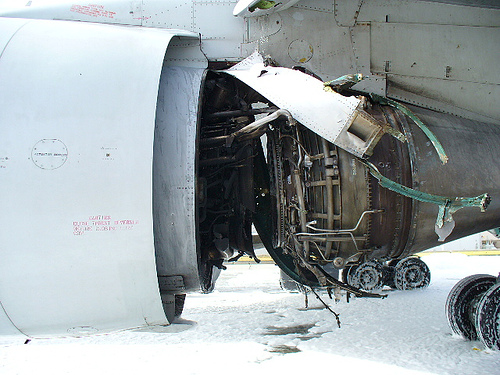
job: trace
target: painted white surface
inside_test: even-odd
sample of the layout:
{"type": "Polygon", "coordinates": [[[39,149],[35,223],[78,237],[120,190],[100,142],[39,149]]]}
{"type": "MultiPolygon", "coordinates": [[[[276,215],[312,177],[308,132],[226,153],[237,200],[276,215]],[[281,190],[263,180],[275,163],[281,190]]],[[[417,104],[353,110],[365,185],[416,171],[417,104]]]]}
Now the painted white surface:
{"type": "MultiPolygon", "coordinates": [[[[53,333],[66,334],[103,331],[166,322],[158,292],[153,241],[152,208],[152,167],[153,137],[159,77],[167,47],[175,32],[60,21],[31,21],[0,19],[0,36],[10,32],[11,39],[0,46],[0,132],[0,240],[1,248],[0,271],[0,299],[7,315],[20,330],[29,335],[53,333]]],[[[184,32],[184,36],[198,37],[184,32]]]]}
{"type": "MultiPolygon", "coordinates": [[[[312,131],[331,142],[345,148],[345,144],[338,144],[337,139],[349,127],[360,109],[361,100],[355,97],[346,97],[334,92],[325,92],[323,82],[311,76],[292,69],[278,67],[266,66],[261,55],[255,52],[248,58],[226,71],[254,89],[280,108],[288,110],[296,120],[312,131]]],[[[365,149],[361,149],[358,144],[353,143],[348,151],[358,156],[363,156],[365,149]]],[[[365,146],[362,140],[358,140],[361,146],[365,146]]]]}
{"type": "Polygon", "coordinates": [[[108,24],[117,24],[141,26],[152,28],[188,30],[200,34],[203,41],[202,48],[206,56],[212,60],[229,60],[233,61],[241,59],[240,47],[244,40],[246,29],[245,22],[242,18],[234,17],[232,11],[237,1],[233,0],[219,1],[151,0],[142,1],[134,0],[101,0],[97,2],[83,2],[63,0],[29,0],[25,2],[20,0],[0,0],[0,16],[45,19],[70,20],[108,24]]]}

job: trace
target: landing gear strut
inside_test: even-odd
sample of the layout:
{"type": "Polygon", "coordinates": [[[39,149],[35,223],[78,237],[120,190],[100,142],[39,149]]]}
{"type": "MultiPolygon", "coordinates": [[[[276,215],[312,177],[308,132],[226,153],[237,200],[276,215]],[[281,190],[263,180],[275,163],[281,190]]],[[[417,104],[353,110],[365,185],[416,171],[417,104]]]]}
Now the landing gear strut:
{"type": "Polygon", "coordinates": [[[383,266],[381,262],[374,260],[366,262],[359,265],[350,267],[347,272],[347,283],[358,288],[368,291],[376,290],[382,288],[383,284],[383,266]]]}

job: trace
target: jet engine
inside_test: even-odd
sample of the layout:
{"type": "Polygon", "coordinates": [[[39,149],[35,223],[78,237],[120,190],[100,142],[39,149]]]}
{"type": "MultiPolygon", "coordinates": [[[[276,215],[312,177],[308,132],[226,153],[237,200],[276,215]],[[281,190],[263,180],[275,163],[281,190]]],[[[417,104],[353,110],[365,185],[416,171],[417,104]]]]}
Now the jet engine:
{"type": "Polygon", "coordinates": [[[423,261],[409,256],[439,243],[500,226],[499,171],[497,151],[500,137],[496,126],[406,105],[384,98],[350,90],[349,81],[361,77],[345,77],[346,83],[325,83],[306,72],[277,66],[257,54],[226,70],[208,69],[197,34],[176,30],[158,30],[79,22],[2,19],[0,25],[0,129],[0,200],[2,208],[0,235],[3,257],[0,266],[0,333],[36,336],[51,334],[78,335],[148,325],[169,324],[181,313],[185,292],[196,290],[211,291],[222,264],[246,254],[258,260],[253,249],[251,228],[253,223],[272,258],[289,277],[310,287],[342,288],[355,295],[377,297],[373,291],[385,284],[405,289],[427,286],[430,275],[423,261]],[[343,270],[343,281],[335,277],[332,270],[343,270]]]}

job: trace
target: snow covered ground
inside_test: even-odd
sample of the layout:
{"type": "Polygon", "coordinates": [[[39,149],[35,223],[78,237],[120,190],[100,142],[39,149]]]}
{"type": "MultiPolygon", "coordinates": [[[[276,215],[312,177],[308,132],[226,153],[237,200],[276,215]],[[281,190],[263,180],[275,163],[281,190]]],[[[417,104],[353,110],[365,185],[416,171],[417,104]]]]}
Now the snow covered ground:
{"type": "Polygon", "coordinates": [[[388,291],[389,297],[384,300],[372,299],[351,299],[350,304],[343,300],[336,304],[325,296],[325,300],[340,316],[342,327],[338,328],[334,317],[313,295],[309,295],[309,309],[304,308],[304,295],[284,292],[278,287],[279,269],[271,264],[234,264],[222,273],[215,292],[208,295],[188,294],[182,324],[142,331],[129,331],[78,338],[50,339],[33,339],[26,346],[22,338],[0,337],[0,374],[162,374],[174,372],[182,374],[272,374],[323,371],[346,374],[500,374],[500,352],[485,351],[480,342],[469,342],[452,335],[445,316],[444,307],[447,294],[454,284],[463,277],[476,273],[490,273],[496,276],[500,270],[500,256],[468,256],[460,254],[432,254],[424,258],[433,273],[429,289],[418,291],[388,291]]]}

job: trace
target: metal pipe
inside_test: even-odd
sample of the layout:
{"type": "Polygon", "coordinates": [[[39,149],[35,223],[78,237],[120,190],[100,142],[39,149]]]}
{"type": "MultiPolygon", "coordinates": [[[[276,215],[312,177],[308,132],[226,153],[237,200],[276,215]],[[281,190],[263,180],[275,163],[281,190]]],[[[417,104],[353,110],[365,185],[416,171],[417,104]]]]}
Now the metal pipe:
{"type": "MultiPolygon", "coordinates": [[[[336,230],[320,229],[313,226],[311,225],[316,223],[316,221],[313,221],[306,224],[306,227],[313,230],[317,232],[330,233],[334,234],[339,233],[344,233],[353,232],[357,230],[362,220],[366,214],[377,213],[381,213],[385,211],[383,210],[367,210],[362,213],[355,227],[351,229],[340,229],[336,230]]],[[[296,235],[310,234],[306,232],[307,233],[297,233],[296,235]]]]}
{"type": "Polygon", "coordinates": [[[283,109],[279,109],[274,112],[263,118],[255,121],[245,126],[239,130],[229,135],[206,138],[200,140],[200,146],[206,146],[210,145],[226,143],[226,147],[229,147],[235,139],[251,133],[259,129],[273,121],[282,116],[286,116],[290,125],[295,124],[295,121],[289,111],[283,109]]]}
{"type": "MultiPolygon", "coordinates": [[[[324,157],[325,169],[325,179],[327,195],[327,202],[326,206],[327,214],[327,229],[332,230],[334,229],[334,196],[333,191],[332,176],[329,176],[328,170],[332,171],[332,165],[327,165],[327,161],[330,156],[330,151],[328,143],[325,138],[321,138],[324,157]]],[[[331,255],[333,244],[331,241],[327,241],[326,246],[325,257],[328,259],[331,255]]]]}
{"type": "Polygon", "coordinates": [[[248,110],[235,110],[229,111],[217,112],[210,114],[205,117],[208,120],[223,118],[227,118],[243,116],[254,115],[272,112],[277,110],[276,106],[275,108],[260,108],[248,110]]]}
{"type": "MultiPolygon", "coordinates": [[[[304,241],[304,246],[307,242],[308,245],[308,240],[314,241],[328,241],[327,237],[321,237],[324,236],[347,235],[349,235],[355,247],[357,252],[359,251],[356,240],[352,232],[344,232],[342,233],[322,233],[318,234],[314,233],[299,233],[295,234],[295,235],[299,241],[304,241]],[[307,240],[304,238],[309,238],[307,240]]],[[[348,239],[340,238],[336,238],[335,241],[339,242],[343,242],[348,241],[348,239]]],[[[366,239],[362,237],[356,238],[361,241],[366,239]]]]}
{"type": "MultiPolygon", "coordinates": [[[[307,232],[307,221],[306,215],[304,194],[303,190],[302,181],[299,170],[295,169],[293,172],[294,185],[296,190],[299,207],[299,216],[300,224],[302,232],[307,232]]],[[[304,251],[306,259],[308,258],[309,254],[309,245],[308,241],[304,241],[304,251]]]]}
{"type": "Polygon", "coordinates": [[[289,123],[294,125],[295,121],[289,111],[284,109],[280,109],[276,111],[261,119],[255,121],[247,125],[229,136],[234,139],[244,134],[250,133],[265,125],[266,125],[273,121],[282,116],[286,116],[289,123]]]}

